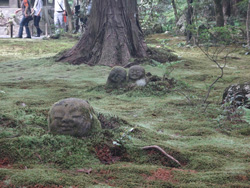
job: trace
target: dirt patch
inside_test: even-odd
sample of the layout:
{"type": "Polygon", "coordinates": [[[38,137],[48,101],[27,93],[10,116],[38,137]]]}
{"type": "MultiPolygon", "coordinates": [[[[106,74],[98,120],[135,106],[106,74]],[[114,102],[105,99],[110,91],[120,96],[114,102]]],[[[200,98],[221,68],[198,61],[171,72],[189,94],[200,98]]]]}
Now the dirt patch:
{"type": "Polygon", "coordinates": [[[238,175],[236,178],[237,180],[242,181],[249,181],[250,178],[245,175],[238,175]]]}
{"type": "Polygon", "coordinates": [[[143,174],[141,175],[148,181],[155,181],[159,180],[169,182],[174,183],[178,182],[174,179],[174,176],[172,172],[172,170],[169,170],[160,168],[154,171],[152,171],[150,176],[143,174]]]}
{"type": "Polygon", "coordinates": [[[102,183],[106,184],[110,186],[114,186],[115,188],[115,183],[114,185],[113,180],[118,179],[114,176],[113,175],[111,170],[107,170],[101,169],[103,170],[96,171],[94,172],[96,175],[102,179],[103,179],[104,176],[105,180],[104,182],[99,180],[94,180],[94,182],[98,184],[102,183]]]}
{"type": "Polygon", "coordinates": [[[127,157],[127,153],[126,152],[123,148],[116,145],[112,145],[102,144],[104,145],[100,145],[93,147],[95,148],[95,152],[99,160],[104,164],[111,164],[121,160],[127,157]]]}
{"type": "MultiPolygon", "coordinates": [[[[26,186],[24,187],[31,188],[64,188],[64,186],[60,185],[40,185],[39,184],[35,185],[26,186]]],[[[69,186],[72,188],[78,188],[78,186],[69,186]]]]}
{"type": "Polygon", "coordinates": [[[186,174],[197,173],[196,171],[192,170],[186,170],[173,168],[171,169],[166,169],[160,168],[156,170],[151,172],[151,175],[142,174],[143,177],[148,181],[157,181],[157,180],[173,183],[178,183],[177,179],[175,178],[174,173],[175,171],[179,171],[184,173],[186,174]]]}
{"type": "Polygon", "coordinates": [[[11,168],[11,166],[9,158],[5,157],[4,159],[0,159],[0,168],[11,168]]]}
{"type": "Polygon", "coordinates": [[[16,186],[10,183],[6,184],[4,181],[0,181],[0,187],[3,188],[16,188],[16,186]]]}

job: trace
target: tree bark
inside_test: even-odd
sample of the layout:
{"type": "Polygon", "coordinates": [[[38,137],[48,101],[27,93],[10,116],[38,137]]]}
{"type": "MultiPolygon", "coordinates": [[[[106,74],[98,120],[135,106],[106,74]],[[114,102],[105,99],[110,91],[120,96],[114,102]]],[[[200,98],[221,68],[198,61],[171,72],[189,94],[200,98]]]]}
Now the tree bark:
{"type": "Polygon", "coordinates": [[[231,15],[231,0],[222,0],[223,12],[224,22],[224,26],[227,25],[227,21],[228,19],[231,15]]]}
{"type": "Polygon", "coordinates": [[[231,12],[232,16],[236,16],[235,17],[239,15],[239,8],[237,6],[238,3],[242,1],[243,0],[231,0],[231,12]]]}
{"type": "Polygon", "coordinates": [[[224,20],[223,11],[222,0],[214,0],[215,9],[216,19],[216,26],[219,27],[223,27],[224,25],[224,20]]]}
{"type": "Polygon", "coordinates": [[[146,56],[147,47],[143,38],[143,34],[138,21],[137,0],[93,0],[92,7],[87,27],[85,32],[77,44],[71,49],[63,54],[59,59],[59,61],[68,62],[72,64],[80,64],[84,63],[92,66],[97,65],[104,65],[113,67],[117,65],[124,66],[128,63],[130,58],[136,58],[134,57],[142,58],[146,56]]]}
{"type": "Polygon", "coordinates": [[[178,19],[178,15],[176,5],[175,0],[171,0],[172,5],[173,7],[175,18],[175,23],[177,23],[179,18],[178,19]]]}
{"type": "Polygon", "coordinates": [[[250,39],[249,26],[250,22],[249,24],[250,20],[250,0],[248,2],[248,5],[247,16],[246,25],[247,39],[247,45],[249,48],[250,44],[250,39]]]}
{"type": "Polygon", "coordinates": [[[72,11],[71,10],[70,6],[68,2],[68,0],[64,0],[65,10],[66,8],[67,13],[68,31],[71,32],[72,32],[74,28],[72,19],[73,19],[72,11]]]}
{"type": "Polygon", "coordinates": [[[186,15],[186,21],[187,25],[186,29],[187,27],[186,32],[186,43],[189,43],[192,37],[192,33],[188,27],[192,25],[193,9],[192,5],[193,1],[194,0],[187,0],[188,7],[186,15]]]}

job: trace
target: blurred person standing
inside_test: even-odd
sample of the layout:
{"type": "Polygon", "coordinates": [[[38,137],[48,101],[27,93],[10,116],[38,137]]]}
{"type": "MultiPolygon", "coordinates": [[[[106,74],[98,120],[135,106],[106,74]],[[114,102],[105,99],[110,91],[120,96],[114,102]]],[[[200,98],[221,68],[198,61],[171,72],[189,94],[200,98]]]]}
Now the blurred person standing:
{"type": "Polygon", "coordinates": [[[56,31],[56,34],[59,34],[60,33],[60,29],[66,30],[65,29],[64,15],[66,15],[66,14],[64,2],[64,0],[55,0],[54,13],[54,23],[56,31]]]}
{"type": "Polygon", "coordinates": [[[28,26],[30,20],[32,20],[31,12],[31,8],[29,0],[22,0],[21,5],[21,9],[19,9],[14,13],[16,14],[20,11],[22,11],[22,14],[23,16],[21,21],[20,24],[18,35],[16,38],[22,38],[23,32],[23,27],[25,27],[27,36],[25,37],[27,38],[31,38],[31,34],[28,26]]]}
{"type": "Polygon", "coordinates": [[[43,1],[41,0],[35,0],[34,7],[33,6],[32,12],[34,12],[34,26],[35,26],[37,30],[37,34],[36,37],[40,37],[40,36],[42,32],[42,31],[39,26],[40,18],[41,20],[42,15],[43,1]]]}

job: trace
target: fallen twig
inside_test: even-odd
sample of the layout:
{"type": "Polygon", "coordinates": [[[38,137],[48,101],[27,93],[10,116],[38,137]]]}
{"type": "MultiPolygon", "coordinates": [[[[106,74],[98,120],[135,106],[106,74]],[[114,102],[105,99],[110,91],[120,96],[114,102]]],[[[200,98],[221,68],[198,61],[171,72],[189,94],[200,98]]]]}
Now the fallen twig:
{"type": "Polygon", "coordinates": [[[167,157],[174,161],[181,166],[182,166],[179,161],[175,159],[175,158],[168,154],[160,147],[156,145],[151,145],[153,146],[146,146],[141,148],[145,150],[148,149],[157,149],[158,150],[167,157]]]}
{"type": "Polygon", "coordinates": [[[78,169],[77,172],[83,172],[87,174],[90,174],[92,172],[92,168],[87,169],[85,168],[81,169],[78,169]]]}

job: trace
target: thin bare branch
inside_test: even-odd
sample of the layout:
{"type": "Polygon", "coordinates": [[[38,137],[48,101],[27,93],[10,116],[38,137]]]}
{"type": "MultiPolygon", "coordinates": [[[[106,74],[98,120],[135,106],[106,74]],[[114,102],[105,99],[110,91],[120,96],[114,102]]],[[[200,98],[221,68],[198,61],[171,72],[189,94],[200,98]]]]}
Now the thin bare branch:
{"type": "Polygon", "coordinates": [[[156,145],[151,145],[153,146],[146,146],[141,148],[145,150],[150,149],[155,149],[159,151],[163,154],[168,158],[172,160],[178,164],[178,165],[182,166],[179,161],[175,159],[175,158],[168,154],[160,147],[156,145]]]}

